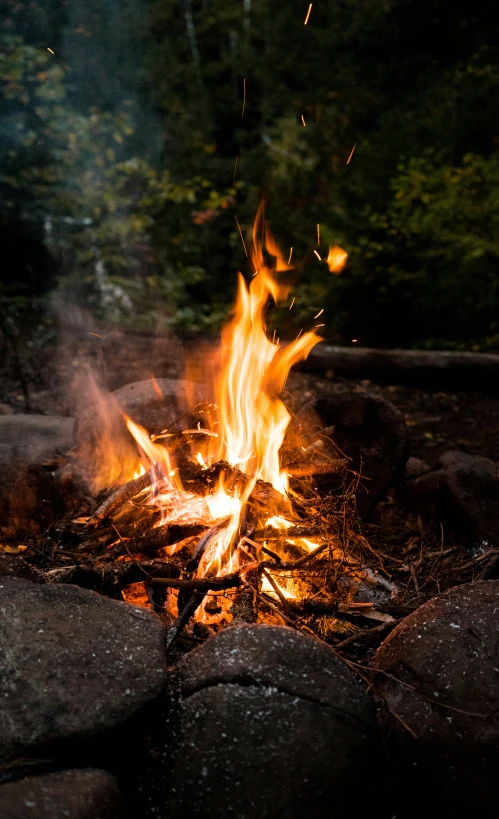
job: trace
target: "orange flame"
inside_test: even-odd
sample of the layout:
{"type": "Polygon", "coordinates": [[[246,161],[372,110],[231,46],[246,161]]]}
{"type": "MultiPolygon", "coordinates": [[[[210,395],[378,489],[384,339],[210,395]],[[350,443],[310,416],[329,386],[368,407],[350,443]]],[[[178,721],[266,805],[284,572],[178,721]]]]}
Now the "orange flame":
{"type": "Polygon", "coordinates": [[[291,366],[304,358],[321,338],[311,331],[290,344],[281,346],[270,341],[265,333],[264,312],[270,297],[276,302],[287,297],[289,286],[277,281],[277,273],[290,269],[263,220],[263,208],[260,207],[254,226],[252,260],[254,275],[248,287],[240,273],[238,292],[234,318],[222,331],[221,370],[216,387],[220,418],[220,456],[252,478],[245,487],[245,499],[249,496],[257,479],[270,482],[277,490],[284,492],[287,488],[287,476],[279,468],[279,451],[291,417],[277,394],[283,391],[291,366]],[[264,253],[271,257],[267,261],[264,253]]]}
{"type": "MultiPolygon", "coordinates": [[[[261,205],[254,224],[251,262],[254,273],[248,286],[240,273],[237,299],[233,318],[222,331],[221,364],[215,385],[219,416],[218,459],[227,461],[247,476],[244,486],[226,493],[223,475],[217,492],[205,498],[197,498],[182,489],[173,461],[166,448],[151,441],[147,432],[127,418],[127,426],[142,451],[152,464],[158,467],[162,485],[154,500],[156,504],[163,502],[166,507],[163,522],[183,518],[213,520],[230,517],[230,521],[217,532],[210,541],[198,567],[198,575],[205,576],[233,570],[238,562],[237,548],[244,506],[258,480],[267,481],[284,495],[288,487],[288,476],[279,466],[279,452],[291,417],[279,395],[283,391],[291,366],[306,357],[314,345],[322,339],[313,332],[307,332],[292,343],[281,345],[274,343],[267,338],[264,313],[270,300],[277,302],[287,297],[289,286],[278,279],[278,274],[290,269],[265,222],[261,205]]],[[[198,453],[195,458],[204,465],[203,457],[198,453]]]]}

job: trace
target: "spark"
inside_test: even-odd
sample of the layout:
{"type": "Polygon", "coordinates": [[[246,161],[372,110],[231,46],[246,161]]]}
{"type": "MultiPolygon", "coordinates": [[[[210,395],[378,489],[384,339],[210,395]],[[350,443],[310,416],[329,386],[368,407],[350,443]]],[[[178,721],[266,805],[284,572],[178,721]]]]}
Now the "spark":
{"type": "Polygon", "coordinates": [[[351,151],[346,163],[348,165],[350,162],[352,158],[356,148],[357,143],[355,143],[351,151]]]}
{"type": "Polygon", "coordinates": [[[297,297],[293,297],[292,301],[290,305],[289,310],[291,310],[295,302],[295,298],[297,297]]]}
{"type": "Polygon", "coordinates": [[[312,8],[313,3],[310,3],[308,9],[304,23],[304,25],[307,25],[310,15],[312,8]]]}
{"type": "Polygon", "coordinates": [[[324,324],[318,324],[320,325],[316,325],[316,329],[321,328],[319,327],[323,327],[326,325],[324,324]]]}
{"type": "Polygon", "coordinates": [[[322,259],[320,255],[317,250],[314,249],[314,253],[321,262],[322,260],[322,259]]]}
{"type": "Polygon", "coordinates": [[[324,311],[324,308],[322,308],[314,317],[314,319],[318,318],[324,311]]]}
{"type": "Polygon", "coordinates": [[[288,261],[288,265],[290,264],[293,252],[293,247],[291,247],[290,250],[288,261]]]}
{"type": "Polygon", "coordinates": [[[358,341],[358,339],[352,339],[353,344],[354,343],[358,341]]]}
{"type": "Polygon", "coordinates": [[[320,224],[317,224],[317,244],[320,245],[320,224]]]}
{"type": "Polygon", "coordinates": [[[244,117],[245,108],[246,102],[246,78],[244,78],[243,81],[243,101],[242,112],[241,116],[244,117]]]}
{"type": "Polygon", "coordinates": [[[248,258],[248,253],[246,247],[246,246],[243,235],[237,216],[235,216],[236,223],[239,231],[245,254],[248,258]]]}
{"type": "Polygon", "coordinates": [[[235,161],[234,169],[234,173],[233,177],[234,185],[236,184],[236,174],[239,156],[237,154],[235,161]]]}
{"type": "Polygon", "coordinates": [[[91,332],[87,333],[92,336],[95,336],[99,338],[103,338],[99,334],[91,332]]]}
{"type": "Polygon", "coordinates": [[[55,53],[51,48],[47,47],[47,49],[51,54],[55,55],[55,53]]]}
{"type": "Polygon", "coordinates": [[[299,332],[296,340],[298,340],[303,332],[303,328],[302,330],[301,328],[299,332]]]}
{"type": "Polygon", "coordinates": [[[301,116],[301,119],[304,127],[306,127],[306,124],[303,113],[301,116]]]}

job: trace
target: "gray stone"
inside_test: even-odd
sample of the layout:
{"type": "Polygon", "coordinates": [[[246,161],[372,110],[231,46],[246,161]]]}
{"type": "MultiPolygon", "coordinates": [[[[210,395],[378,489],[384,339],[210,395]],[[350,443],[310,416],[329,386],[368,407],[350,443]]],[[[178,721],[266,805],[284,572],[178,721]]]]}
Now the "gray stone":
{"type": "Polygon", "coordinates": [[[76,428],[76,462],[84,479],[95,493],[119,484],[129,479],[138,466],[138,449],[126,426],[124,414],[130,417],[133,422],[145,428],[148,433],[158,433],[178,422],[176,429],[186,428],[194,422],[186,416],[205,395],[202,386],[194,382],[160,378],[131,383],[111,394],[103,394],[92,381],[81,384],[80,391],[86,393],[80,402],[76,428]]]}
{"type": "Polygon", "coordinates": [[[73,419],[64,417],[20,414],[0,416],[0,533],[5,539],[40,534],[65,510],[64,495],[53,474],[44,468],[44,464],[65,454],[73,442],[73,419]]]}
{"type": "Polygon", "coordinates": [[[195,382],[164,378],[131,383],[114,392],[113,396],[120,408],[136,422],[151,431],[158,427],[163,429],[173,424],[181,414],[192,411],[198,403],[206,399],[206,391],[203,385],[195,382]]]}
{"type": "Polygon", "coordinates": [[[27,778],[0,786],[0,816],[4,819],[57,819],[119,819],[122,815],[121,806],[122,802],[117,783],[113,776],[105,771],[90,769],[73,769],[27,778]]]}
{"type": "Polygon", "coordinates": [[[420,458],[410,456],[406,464],[404,477],[406,481],[415,479],[431,471],[431,467],[420,458]]]}
{"type": "Polygon", "coordinates": [[[168,723],[170,767],[166,791],[167,815],[182,819],[193,816],[218,817],[236,816],[240,819],[312,817],[365,815],[367,802],[355,803],[349,790],[362,771],[363,788],[368,799],[371,776],[376,768],[377,732],[370,702],[355,678],[328,647],[291,629],[259,625],[243,625],[225,630],[183,658],[172,676],[172,686],[178,697],[173,699],[168,723]]]}
{"type": "Polygon", "coordinates": [[[73,444],[73,434],[74,420],[68,417],[21,414],[14,415],[0,415],[0,457],[3,465],[7,460],[11,462],[15,460],[30,464],[40,464],[65,454],[73,444]]]}
{"type": "Polygon", "coordinates": [[[436,517],[443,525],[446,530],[452,532],[461,540],[473,543],[480,543],[487,541],[495,545],[499,544],[499,485],[497,465],[487,458],[453,451],[441,456],[432,471],[422,475],[407,483],[403,497],[405,503],[415,512],[436,517]]]}
{"type": "MultiPolygon", "coordinates": [[[[363,517],[369,516],[375,506],[388,490],[402,479],[409,454],[409,434],[402,415],[398,409],[381,397],[364,393],[351,393],[317,398],[313,404],[313,408],[324,426],[334,426],[333,439],[338,448],[350,458],[349,468],[362,475],[357,494],[357,507],[363,517]]],[[[317,482],[326,489],[326,479],[317,482]]]]}
{"type": "Polygon", "coordinates": [[[386,732],[390,771],[393,779],[390,790],[397,794],[399,802],[392,811],[398,816],[459,815],[496,816],[499,797],[499,781],[497,775],[499,762],[499,581],[491,580],[454,588],[425,603],[394,629],[375,654],[372,667],[381,671],[375,687],[390,710],[384,710],[382,723],[386,732]]]}
{"type": "Polygon", "coordinates": [[[122,724],[140,709],[157,698],[164,688],[166,672],[162,625],[158,617],[146,610],[104,598],[95,593],[69,585],[39,585],[13,578],[0,579],[0,725],[0,762],[25,753],[32,753],[45,746],[65,740],[89,737],[122,724]]]}
{"type": "Polygon", "coordinates": [[[10,459],[12,453],[8,452],[8,462],[4,465],[0,464],[0,535],[6,539],[19,539],[25,536],[34,536],[46,530],[50,524],[65,512],[65,499],[64,494],[53,473],[34,463],[30,464],[20,461],[10,459]]]}

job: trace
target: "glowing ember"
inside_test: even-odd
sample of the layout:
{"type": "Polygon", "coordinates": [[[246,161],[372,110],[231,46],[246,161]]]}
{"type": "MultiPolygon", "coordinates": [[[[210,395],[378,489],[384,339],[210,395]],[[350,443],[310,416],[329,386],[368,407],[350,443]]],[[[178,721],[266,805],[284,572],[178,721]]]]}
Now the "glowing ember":
{"type": "Polygon", "coordinates": [[[339,274],[344,268],[348,258],[348,253],[338,246],[336,245],[330,248],[328,256],[326,260],[331,273],[339,274]]]}

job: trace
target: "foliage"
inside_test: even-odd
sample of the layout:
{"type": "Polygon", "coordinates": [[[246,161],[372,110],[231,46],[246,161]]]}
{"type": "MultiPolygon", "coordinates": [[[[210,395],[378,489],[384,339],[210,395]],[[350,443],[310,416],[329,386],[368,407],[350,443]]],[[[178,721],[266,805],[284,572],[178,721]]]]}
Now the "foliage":
{"type": "Polygon", "coordinates": [[[61,14],[56,3],[33,0],[28,16],[11,0],[0,0],[6,9],[0,72],[0,187],[4,221],[34,225],[58,260],[64,294],[83,299],[104,316],[140,330],[168,324],[183,333],[213,333],[231,306],[237,268],[250,274],[235,220],[236,215],[247,240],[258,201],[265,196],[269,222],[284,247],[292,247],[297,268],[294,308],[275,311],[272,324],[285,337],[310,324],[323,306],[324,334],[331,339],[381,345],[497,346],[497,220],[499,44],[490,24],[491,0],[476,4],[407,0],[348,0],[337,6],[314,4],[307,26],[303,26],[306,9],[298,0],[184,1],[156,0],[94,0],[86,5],[70,0],[61,14]],[[329,245],[338,243],[349,251],[349,262],[342,275],[333,277],[312,251],[325,257],[329,245]],[[55,45],[55,57],[44,48],[48,40],[55,45]]]}

